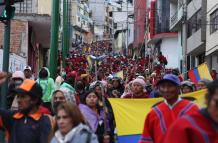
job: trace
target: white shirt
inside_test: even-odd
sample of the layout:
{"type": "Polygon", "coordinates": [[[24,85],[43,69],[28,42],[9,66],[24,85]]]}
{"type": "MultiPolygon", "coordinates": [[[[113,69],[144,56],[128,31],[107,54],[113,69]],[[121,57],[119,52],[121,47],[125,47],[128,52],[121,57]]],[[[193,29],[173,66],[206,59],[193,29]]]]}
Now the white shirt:
{"type": "Polygon", "coordinates": [[[181,97],[178,97],[177,101],[172,105],[168,104],[168,103],[165,99],[164,101],[167,106],[171,109],[172,109],[176,106],[175,105],[179,103],[182,99],[181,97]]]}

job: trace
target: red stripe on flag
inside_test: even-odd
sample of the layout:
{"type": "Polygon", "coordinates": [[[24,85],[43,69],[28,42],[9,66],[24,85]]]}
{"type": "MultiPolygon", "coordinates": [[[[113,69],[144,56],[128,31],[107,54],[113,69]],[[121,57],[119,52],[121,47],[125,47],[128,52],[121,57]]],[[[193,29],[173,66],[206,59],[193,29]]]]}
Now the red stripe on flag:
{"type": "Polygon", "coordinates": [[[198,82],[198,81],[195,75],[194,70],[189,70],[188,72],[188,76],[192,82],[194,82],[196,85],[198,82]]]}

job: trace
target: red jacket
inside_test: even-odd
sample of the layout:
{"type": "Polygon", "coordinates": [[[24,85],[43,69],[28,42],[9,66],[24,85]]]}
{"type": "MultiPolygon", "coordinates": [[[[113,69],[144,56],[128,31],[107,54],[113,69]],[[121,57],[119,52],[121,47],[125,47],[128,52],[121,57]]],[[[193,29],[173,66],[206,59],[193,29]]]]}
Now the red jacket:
{"type": "Polygon", "coordinates": [[[49,109],[47,109],[47,108],[43,106],[39,106],[39,111],[44,114],[51,115],[51,111],[50,113],[49,109]]]}
{"type": "Polygon", "coordinates": [[[165,102],[163,102],[156,106],[152,108],[152,109],[147,116],[145,121],[143,133],[139,143],[163,143],[167,130],[172,124],[175,120],[185,114],[190,114],[197,111],[198,109],[198,107],[193,103],[187,100],[183,100],[183,99],[180,101],[171,109],[169,107],[165,102]]]}
{"type": "Polygon", "coordinates": [[[205,116],[200,112],[197,112],[191,115],[184,116],[178,120],[172,125],[167,134],[165,139],[164,143],[218,143],[218,131],[216,131],[212,124],[212,122],[205,116]]]}

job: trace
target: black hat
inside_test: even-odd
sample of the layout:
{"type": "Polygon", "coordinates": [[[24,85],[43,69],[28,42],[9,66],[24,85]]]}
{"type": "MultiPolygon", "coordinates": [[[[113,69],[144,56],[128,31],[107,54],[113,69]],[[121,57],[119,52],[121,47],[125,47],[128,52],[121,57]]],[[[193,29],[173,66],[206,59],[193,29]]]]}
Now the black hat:
{"type": "Polygon", "coordinates": [[[29,79],[25,79],[27,80],[24,80],[22,84],[17,88],[14,90],[16,94],[20,95],[23,94],[29,95],[32,98],[37,98],[41,99],[43,94],[42,92],[42,88],[41,87],[38,83],[33,80],[29,79]]]}

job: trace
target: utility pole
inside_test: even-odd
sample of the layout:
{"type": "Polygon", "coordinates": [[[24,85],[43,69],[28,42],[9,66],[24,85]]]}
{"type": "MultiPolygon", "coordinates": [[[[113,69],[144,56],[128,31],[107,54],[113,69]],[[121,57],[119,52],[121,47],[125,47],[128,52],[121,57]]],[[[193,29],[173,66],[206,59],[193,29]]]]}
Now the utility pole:
{"type": "MultiPolygon", "coordinates": [[[[3,68],[2,70],[6,72],[8,72],[9,63],[9,59],[10,45],[10,31],[11,21],[9,20],[5,22],[4,33],[4,41],[3,58],[3,68]]],[[[0,103],[1,103],[0,107],[3,109],[7,108],[6,107],[6,96],[8,92],[8,80],[6,80],[6,82],[2,85],[1,90],[1,99],[0,103]]],[[[4,137],[3,133],[0,133],[0,142],[6,142],[4,141],[4,137]]]]}
{"type": "Polygon", "coordinates": [[[67,39],[67,54],[68,56],[70,46],[71,36],[71,22],[70,24],[71,20],[70,22],[71,18],[70,15],[71,17],[71,0],[67,0],[67,29],[68,27],[67,34],[68,38],[67,39]]]}
{"type": "Polygon", "coordinates": [[[112,53],[116,52],[115,51],[115,44],[114,33],[115,35],[114,30],[114,13],[112,9],[112,53]]]}
{"type": "Polygon", "coordinates": [[[63,29],[63,34],[62,49],[62,59],[64,69],[66,66],[66,60],[65,60],[67,56],[68,42],[69,42],[68,39],[69,38],[68,35],[68,5],[67,1],[69,0],[63,0],[63,27],[62,25],[63,29]]]}
{"type": "MultiPolygon", "coordinates": [[[[1,16],[0,18],[2,23],[4,23],[4,36],[3,59],[3,64],[2,71],[7,72],[8,74],[9,63],[10,45],[10,39],[11,23],[11,19],[13,18],[15,10],[15,7],[10,6],[13,5],[14,3],[12,4],[11,1],[7,0],[5,1],[1,1],[1,5],[3,5],[3,10],[1,6],[1,16]],[[3,12],[3,16],[2,14],[3,12]]],[[[7,108],[6,107],[6,97],[8,90],[8,80],[6,80],[6,81],[1,87],[0,107],[3,109],[7,108]]],[[[0,134],[0,142],[5,142],[3,133],[1,131],[0,134]]],[[[19,0],[18,2],[20,2],[19,0]]]]}
{"type": "Polygon", "coordinates": [[[97,82],[98,80],[98,75],[97,66],[98,62],[96,58],[95,63],[95,76],[97,82]]]}
{"type": "MultiPolygon", "coordinates": [[[[6,0],[5,1],[1,1],[0,4],[1,4],[0,17],[1,22],[4,23],[4,37],[3,59],[3,64],[2,71],[7,72],[8,72],[9,64],[10,45],[10,39],[11,23],[11,19],[13,18],[15,10],[15,7],[11,6],[12,5],[16,2],[14,1],[6,0]]],[[[0,107],[2,108],[6,108],[6,95],[8,91],[8,81],[7,81],[2,85],[1,89],[1,93],[0,102],[1,103],[0,107]]],[[[15,1],[17,2],[22,2],[20,1],[15,1]]],[[[0,138],[2,139],[1,141],[4,139],[0,138]]]]}
{"type": "Polygon", "coordinates": [[[51,41],[50,46],[50,63],[49,68],[51,75],[52,78],[54,79],[56,77],[57,69],[57,61],[58,45],[58,37],[59,23],[58,25],[59,21],[59,0],[52,0],[52,6],[51,23],[51,38],[50,43],[51,41]]]}
{"type": "Polygon", "coordinates": [[[81,41],[80,41],[82,45],[82,40],[83,42],[82,37],[82,30],[83,26],[82,21],[83,23],[83,18],[81,16],[81,26],[80,33],[80,37],[81,41]]]}
{"type": "MultiPolygon", "coordinates": [[[[3,66],[2,71],[7,72],[8,72],[9,65],[9,61],[10,45],[10,39],[11,21],[10,19],[5,21],[4,30],[4,40],[3,55],[3,66]]],[[[2,85],[1,92],[1,108],[6,108],[6,95],[8,91],[8,81],[7,81],[2,85]]],[[[7,2],[6,0],[6,6],[10,5],[9,4],[8,0],[7,2]]]]}
{"type": "Polygon", "coordinates": [[[182,64],[183,62],[182,69],[182,73],[185,73],[187,70],[187,54],[186,56],[187,52],[187,0],[183,0],[183,17],[182,32],[182,44],[183,42],[182,48],[183,60],[182,64]]]}
{"type": "Polygon", "coordinates": [[[125,55],[124,51],[125,53],[125,49],[123,45],[125,44],[124,36],[124,32],[123,31],[124,31],[123,24],[122,22],[122,50],[123,55],[125,55]]]}
{"type": "Polygon", "coordinates": [[[126,44],[127,42],[126,47],[126,56],[128,56],[128,38],[129,34],[128,25],[128,0],[126,0],[126,4],[127,14],[127,26],[126,39],[126,44]]]}

